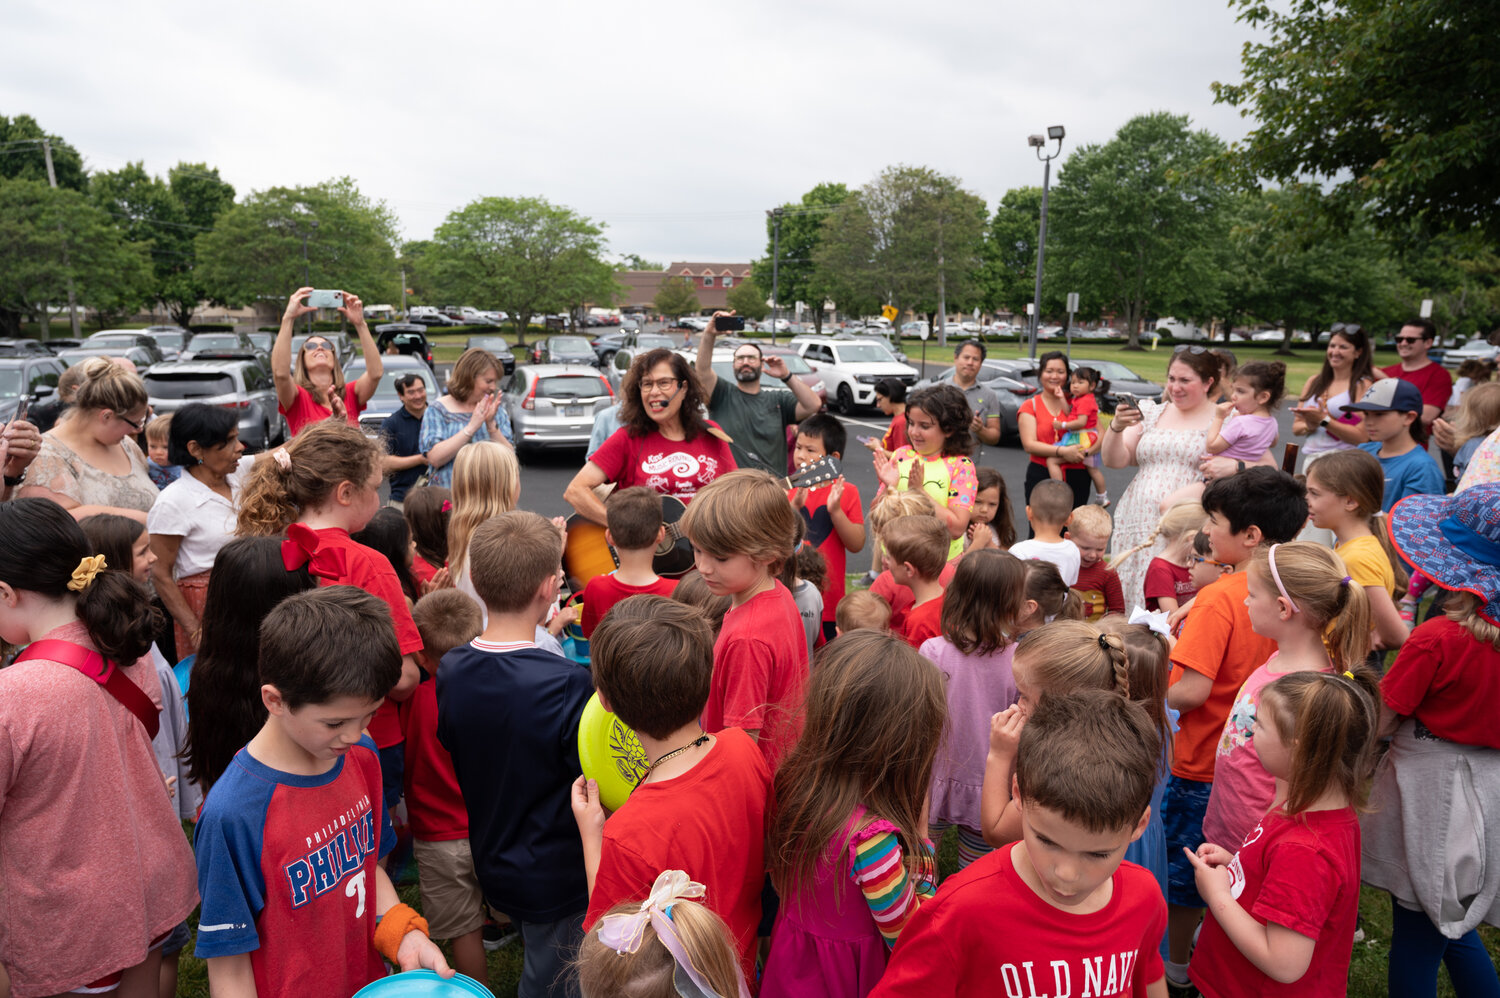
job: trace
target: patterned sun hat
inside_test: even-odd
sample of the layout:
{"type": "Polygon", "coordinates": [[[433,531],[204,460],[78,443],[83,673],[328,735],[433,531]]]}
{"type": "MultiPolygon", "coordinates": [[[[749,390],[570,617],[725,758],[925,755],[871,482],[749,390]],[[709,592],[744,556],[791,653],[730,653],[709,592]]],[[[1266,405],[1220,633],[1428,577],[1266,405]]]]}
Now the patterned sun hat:
{"type": "Polygon", "coordinates": [[[1474,486],[1453,496],[1413,495],[1398,502],[1388,515],[1392,542],[1401,557],[1445,590],[1472,592],[1484,602],[1478,613],[1487,620],[1500,626],[1500,482],[1474,486]]]}

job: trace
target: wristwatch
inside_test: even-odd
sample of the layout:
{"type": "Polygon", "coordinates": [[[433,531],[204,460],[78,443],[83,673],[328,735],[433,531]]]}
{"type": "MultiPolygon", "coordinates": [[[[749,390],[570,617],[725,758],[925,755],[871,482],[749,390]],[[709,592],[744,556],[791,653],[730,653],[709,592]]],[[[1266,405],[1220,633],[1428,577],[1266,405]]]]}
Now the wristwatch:
{"type": "Polygon", "coordinates": [[[26,478],[27,469],[23,468],[20,474],[15,476],[3,475],[3,483],[6,488],[14,488],[23,484],[26,478]]]}
{"type": "Polygon", "coordinates": [[[796,376],[790,372],[788,375],[779,379],[782,382],[786,384],[790,384],[791,380],[796,376]]]}
{"type": "Polygon", "coordinates": [[[1329,417],[1325,417],[1321,419],[1318,426],[1325,429],[1329,427],[1331,421],[1329,417]]]}

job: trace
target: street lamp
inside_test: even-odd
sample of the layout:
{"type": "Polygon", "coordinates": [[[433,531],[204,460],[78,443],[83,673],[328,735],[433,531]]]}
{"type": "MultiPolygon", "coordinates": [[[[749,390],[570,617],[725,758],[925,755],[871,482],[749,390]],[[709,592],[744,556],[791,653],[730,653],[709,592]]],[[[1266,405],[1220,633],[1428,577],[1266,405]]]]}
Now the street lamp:
{"type": "Polygon", "coordinates": [[[1051,160],[1060,154],[1062,141],[1065,136],[1065,126],[1049,126],[1046,135],[1032,135],[1028,137],[1028,146],[1037,150],[1036,156],[1044,163],[1044,184],[1040,217],[1034,295],[1035,306],[1031,318],[1029,337],[1029,353],[1031,358],[1035,359],[1040,317],[1040,307],[1045,247],[1051,160]],[[1057,148],[1050,155],[1043,151],[1049,141],[1057,141],[1057,148]]]}
{"type": "MultiPolygon", "coordinates": [[[[307,221],[308,228],[299,228],[299,233],[302,238],[302,247],[304,258],[304,286],[310,286],[310,266],[308,252],[308,239],[310,234],[318,228],[318,222],[315,218],[307,221]]],[[[312,313],[308,313],[306,333],[310,336],[312,332],[312,313]]]]}
{"type": "Polygon", "coordinates": [[[771,343],[776,344],[777,325],[779,317],[779,232],[784,209],[779,207],[765,212],[773,221],[773,283],[772,304],[771,343]]]}

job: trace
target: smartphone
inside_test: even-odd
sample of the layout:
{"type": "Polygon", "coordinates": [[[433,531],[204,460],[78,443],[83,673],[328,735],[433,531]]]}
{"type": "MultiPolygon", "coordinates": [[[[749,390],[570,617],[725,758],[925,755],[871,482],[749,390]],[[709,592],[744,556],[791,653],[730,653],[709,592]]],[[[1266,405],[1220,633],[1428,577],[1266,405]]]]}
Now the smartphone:
{"type": "Polygon", "coordinates": [[[304,301],[308,307],[334,309],[342,307],[343,303],[343,295],[341,290],[313,290],[304,301]]]}
{"type": "Polygon", "coordinates": [[[741,316],[717,316],[714,321],[716,331],[720,333],[742,331],[745,329],[745,319],[741,316]]]}
{"type": "Polygon", "coordinates": [[[857,439],[859,443],[867,446],[873,443],[878,443],[878,438],[871,436],[858,436],[857,439]]]}
{"type": "Polygon", "coordinates": [[[1115,398],[1117,403],[1117,407],[1121,405],[1139,410],[1140,404],[1137,398],[1132,393],[1116,393],[1115,398]]]}
{"type": "Polygon", "coordinates": [[[17,408],[14,416],[12,422],[19,421],[26,421],[28,414],[29,406],[34,397],[28,394],[24,394],[19,397],[17,408]]]}

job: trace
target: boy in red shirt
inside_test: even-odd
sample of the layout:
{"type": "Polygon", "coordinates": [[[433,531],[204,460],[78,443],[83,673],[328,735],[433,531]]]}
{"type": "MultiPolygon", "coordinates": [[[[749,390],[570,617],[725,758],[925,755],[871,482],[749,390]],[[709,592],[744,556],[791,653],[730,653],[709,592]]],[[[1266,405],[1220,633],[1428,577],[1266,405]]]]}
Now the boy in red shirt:
{"type": "Polygon", "coordinates": [[[756,740],[772,771],[800,735],[802,703],[808,676],[808,648],[801,616],[789,590],[775,578],[785,560],[793,556],[797,519],[778,480],[761,470],[741,469],[719,477],[699,491],[680,522],[694,548],[697,569],[711,593],[732,597],[714,648],[714,662],[708,699],[703,711],[704,730],[713,734],[729,727],[742,728],[756,740]]]}
{"type": "Polygon", "coordinates": [[[698,722],[709,693],[715,639],[706,618],[695,609],[659,596],[643,595],[622,600],[591,642],[594,677],[601,704],[634,730],[652,766],[626,802],[606,820],[594,781],[580,777],[573,787],[573,810],[583,842],[590,893],[585,932],[618,902],[645,899],[662,868],[677,867],[708,888],[703,903],[723,919],[734,938],[747,979],[753,979],[764,868],[764,831],[771,772],[754,741],[738,728],[726,728],[712,736],[698,722]]]}
{"type": "Polygon", "coordinates": [[[613,492],[605,502],[607,524],[606,539],[614,550],[618,568],[613,572],[593,578],[583,589],[580,627],[584,638],[588,639],[610,608],[622,600],[634,595],[649,594],[670,596],[676,584],[675,580],[662,579],[652,570],[655,551],[664,534],[660,494],[647,486],[636,486],[613,492]]]}
{"type": "Polygon", "coordinates": [[[484,630],[478,605],[462,591],[450,588],[437,590],[420,599],[411,612],[425,645],[416,657],[424,675],[414,694],[401,708],[405,729],[405,794],[423,907],[433,938],[451,940],[455,969],[483,984],[488,980],[482,933],[486,912],[470,849],[468,815],[449,753],[437,739],[438,713],[434,679],[442,656],[453,648],[470,642],[484,630]]]}
{"type": "Polygon", "coordinates": [[[896,518],[888,524],[882,534],[885,567],[896,584],[911,589],[913,603],[897,632],[916,649],[927,639],[941,634],[940,624],[944,589],[940,578],[945,567],[950,538],[941,521],[935,517],[918,514],[896,518]]]}
{"type": "MultiPolygon", "coordinates": [[[[836,637],[835,610],[845,593],[847,555],[864,549],[866,537],[861,499],[856,485],[840,478],[827,485],[793,490],[790,495],[793,506],[799,510],[807,525],[807,539],[822,555],[828,567],[828,583],[823,595],[822,629],[826,641],[836,637]]],[[[847,440],[846,429],[836,417],[822,412],[806,418],[798,427],[793,456],[794,464],[800,468],[828,457],[842,459],[847,440]]]]}
{"type": "Polygon", "coordinates": [[[1254,632],[1245,603],[1248,591],[1244,568],[1260,547],[1292,540],[1307,522],[1305,489],[1290,475],[1269,466],[1255,466],[1230,477],[1207,484],[1200,502],[1207,516],[1206,530],[1215,559],[1230,571],[1198,592],[1172,654],[1168,706],[1181,712],[1162,807],[1168,862],[1169,941],[1168,980],[1175,986],[1185,986],[1193,934],[1206,907],[1196,888],[1195,871],[1182,849],[1196,850],[1203,841],[1202,823],[1212,785],[1217,748],[1229,712],[1244,680],[1276,651],[1276,643],[1254,632]]]}
{"type": "Polygon", "coordinates": [[[1107,614],[1122,614],[1126,612],[1121,583],[1117,572],[1106,564],[1104,557],[1112,532],[1112,520],[1108,512],[1100,505],[1084,505],[1073,510],[1064,535],[1078,548],[1080,564],[1076,582],[1072,587],[1083,597],[1088,620],[1097,621],[1107,614]]]}
{"type": "Polygon", "coordinates": [[[1161,750],[1159,736],[1142,706],[1108,690],[1042,696],[1020,734],[1011,794],[1020,807],[1023,839],[988,854],[946,880],[937,896],[923,904],[905,927],[872,998],[964,996],[977,994],[1129,996],[1144,998],[1166,995],[1158,948],[1167,917],[1157,882],[1147,870],[1123,860],[1125,849],[1146,829],[1161,750]]]}

